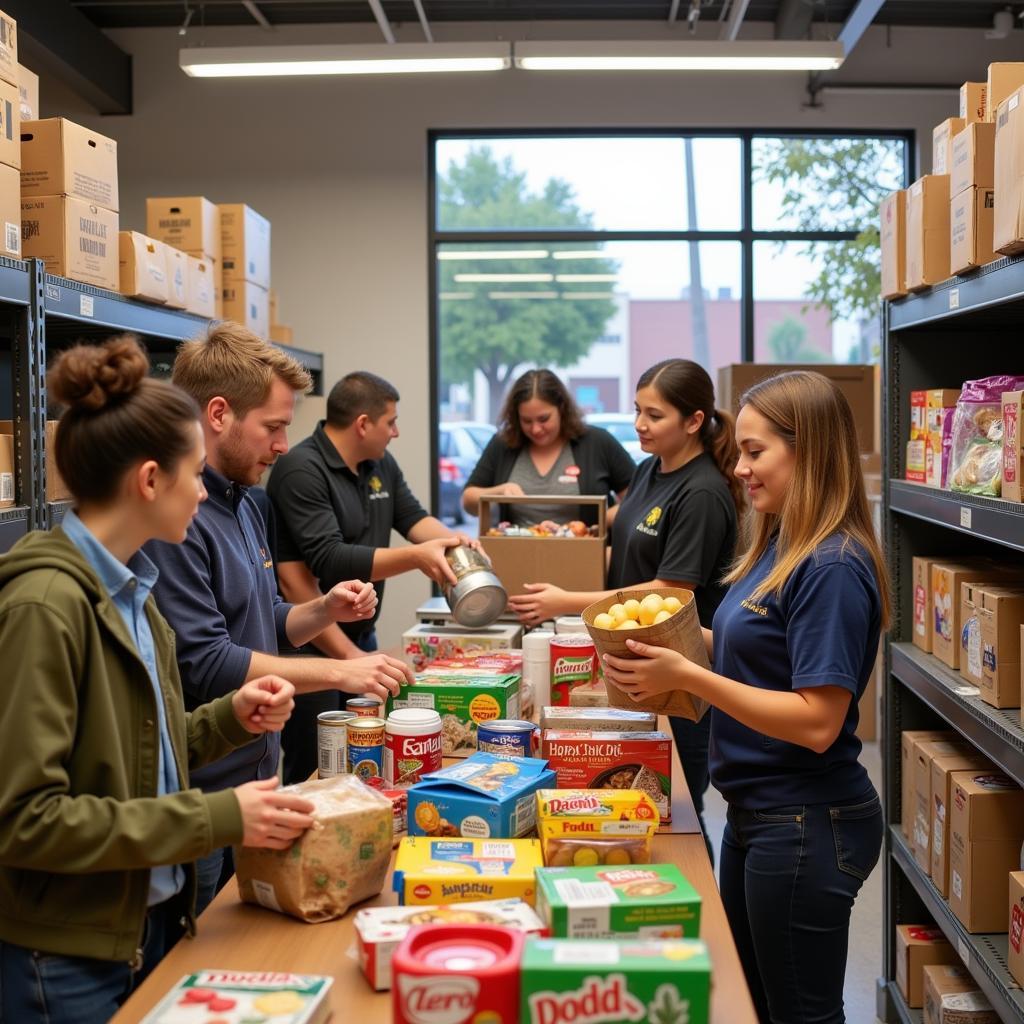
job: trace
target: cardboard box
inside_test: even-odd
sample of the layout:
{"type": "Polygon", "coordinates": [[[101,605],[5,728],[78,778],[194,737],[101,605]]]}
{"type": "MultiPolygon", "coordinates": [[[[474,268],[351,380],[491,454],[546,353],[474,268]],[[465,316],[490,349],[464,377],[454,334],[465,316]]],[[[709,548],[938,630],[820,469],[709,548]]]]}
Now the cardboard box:
{"type": "Polygon", "coordinates": [[[968,125],[953,138],[951,151],[950,192],[952,198],[970,187],[994,189],[995,177],[994,162],[995,124],[990,121],[968,125]]]}
{"type": "Polygon", "coordinates": [[[520,648],[523,634],[522,626],[510,623],[495,623],[490,626],[475,628],[452,625],[433,625],[420,623],[405,632],[402,637],[402,658],[417,672],[422,672],[436,659],[448,659],[474,652],[520,648]]]}
{"type": "Polygon", "coordinates": [[[118,214],[109,210],[62,194],[21,200],[23,257],[45,260],[46,272],[99,287],[116,291],[119,284],[119,269],[118,214]]]}
{"type": "MultiPolygon", "coordinates": [[[[58,419],[46,420],[45,436],[46,478],[45,500],[51,502],[68,500],[72,497],[57,468],[55,455],[56,451],[56,434],[58,419]]],[[[13,460],[13,441],[14,425],[12,420],[0,420],[0,435],[12,437],[12,462],[13,460]]]]}
{"type": "Polygon", "coordinates": [[[905,479],[912,482],[925,483],[927,474],[926,441],[922,439],[908,441],[906,448],[905,470],[904,475],[905,479]]]}
{"type": "Polygon", "coordinates": [[[540,728],[544,730],[549,728],[567,731],[609,731],[626,732],[631,731],[644,732],[657,731],[657,715],[652,712],[635,711],[606,707],[581,707],[547,706],[540,709],[540,728]]]}
{"type": "Polygon", "coordinates": [[[930,924],[908,925],[904,924],[896,926],[896,982],[910,1008],[921,1008],[924,1002],[923,983],[923,967],[930,964],[950,964],[960,962],[956,952],[939,929],[930,924]]]}
{"type": "Polygon", "coordinates": [[[213,261],[185,254],[188,287],[185,307],[188,312],[211,319],[216,316],[216,305],[217,287],[213,261]]]}
{"type": "Polygon", "coordinates": [[[1003,448],[1002,497],[1007,500],[1021,502],[1024,498],[1021,476],[1024,465],[1022,461],[1022,445],[1024,445],[1024,436],[1021,431],[1024,400],[1024,392],[1016,391],[1002,393],[1003,448]]]}
{"type": "Polygon", "coordinates": [[[21,125],[20,102],[17,86],[0,81],[0,163],[21,170],[21,125]]]}
{"type": "Polygon", "coordinates": [[[999,1018],[969,972],[960,965],[926,965],[923,970],[924,992],[924,1024],[1000,1024],[999,1018]]]}
{"type": "Polygon", "coordinates": [[[986,100],[987,88],[987,82],[968,82],[961,85],[960,93],[959,116],[964,119],[966,125],[987,121],[987,104],[986,100]]]}
{"type": "MultiPolygon", "coordinates": [[[[221,247],[224,275],[225,279],[249,281],[265,290],[270,287],[270,247],[271,229],[270,222],[246,204],[221,204],[219,208],[221,216],[221,247]]],[[[265,319],[267,326],[260,334],[265,338],[269,329],[269,299],[265,319]]]]}
{"type": "Polygon", "coordinates": [[[980,590],[980,606],[977,610],[980,629],[982,679],[980,685],[980,699],[997,708],[1021,707],[1021,661],[1020,628],[1024,620],[1024,589],[1017,589],[986,586],[980,590]]]}
{"type": "Polygon", "coordinates": [[[293,331],[292,327],[275,323],[271,320],[269,338],[274,343],[285,345],[293,345],[293,331]]]}
{"type": "Polygon", "coordinates": [[[267,291],[253,282],[236,280],[224,279],[222,291],[223,303],[222,310],[223,318],[234,321],[246,327],[262,338],[266,338],[269,330],[267,291]]]}
{"type": "Polygon", "coordinates": [[[952,148],[954,136],[965,129],[965,119],[955,117],[946,119],[933,129],[932,158],[932,175],[950,175],[952,168],[952,148]]]}
{"type": "Polygon", "coordinates": [[[119,198],[117,164],[117,145],[115,141],[63,118],[24,121],[21,126],[21,182],[22,198],[68,195],[116,213],[119,208],[119,198]]]}
{"type": "Polygon", "coordinates": [[[39,116],[39,76],[20,63],[18,69],[19,113],[22,120],[36,120],[39,116]]]}
{"type": "Polygon", "coordinates": [[[1024,986],[1024,871],[1015,871],[1009,873],[1009,921],[1007,966],[1012,976],[1020,985],[1024,986]]]}
{"type": "Polygon", "coordinates": [[[1024,89],[1017,89],[999,107],[995,116],[995,195],[993,247],[998,252],[1009,256],[1024,250],[1024,102],[1024,89]]]}
{"type": "Polygon", "coordinates": [[[906,194],[905,190],[898,190],[883,198],[880,205],[881,285],[881,299],[893,299],[906,295],[906,194]]]}
{"type": "Polygon", "coordinates": [[[1006,886],[1008,873],[1019,868],[1021,843],[1024,838],[1024,791],[1010,778],[1000,773],[964,771],[952,773],[950,807],[950,880],[948,901],[951,910],[969,932],[1005,932],[1008,928],[1006,886]]]}
{"type": "Polygon", "coordinates": [[[18,259],[22,256],[22,215],[20,191],[20,171],[5,165],[0,165],[0,254],[18,259]]]}
{"type": "Polygon", "coordinates": [[[932,610],[932,596],[930,575],[932,566],[936,559],[922,556],[914,556],[912,562],[913,590],[913,613],[911,641],[922,650],[930,653],[932,649],[933,619],[932,610]]]}
{"type": "Polygon", "coordinates": [[[960,393],[960,389],[940,389],[929,389],[926,393],[926,426],[925,441],[926,483],[930,486],[943,488],[947,487],[949,457],[951,449],[953,416],[960,393]]]}
{"type": "Polygon", "coordinates": [[[958,734],[951,730],[903,730],[900,735],[901,744],[901,829],[908,843],[912,843],[915,809],[915,791],[914,774],[915,746],[917,742],[925,742],[938,740],[955,741],[958,734]]]}
{"type": "Polygon", "coordinates": [[[0,80],[15,86],[18,86],[18,44],[17,39],[18,33],[16,20],[0,10],[0,80]]]}
{"type": "Polygon", "coordinates": [[[147,232],[151,237],[156,238],[184,252],[204,256],[220,262],[222,257],[221,218],[218,206],[203,196],[187,197],[151,197],[146,199],[147,232]]]}
{"type": "Polygon", "coordinates": [[[119,291],[126,296],[164,305],[168,299],[167,259],[164,243],[132,231],[119,232],[119,291]]]}
{"type": "Polygon", "coordinates": [[[934,758],[962,753],[966,750],[965,744],[956,740],[921,740],[914,743],[913,755],[914,817],[910,844],[918,864],[926,874],[931,871],[933,798],[932,789],[932,766],[934,758]]]}
{"type": "Polygon", "coordinates": [[[950,209],[949,176],[944,174],[922,176],[909,187],[907,199],[906,271],[908,291],[921,290],[950,277],[950,209]]]}
{"type": "Polygon", "coordinates": [[[960,586],[960,643],[959,672],[967,683],[980,688],[982,680],[982,654],[980,624],[978,613],[981,590],[984,584],[965,581],[960,586]]]}
{"type": "Polygon", "coordinates": [[[15,503],[16,491],[15,485],[16,473],[13,438],[13,434],[0,434],[0,508],[12,507],[15,503]]]}
{"type": "Polygon", "coordinates": [[[961,616],[961,586],[966,581],[981,583],[997,583],[1006,581],[1009,574],[1005,568],[993,564],[967,561],[963,562],[935,562],[932,567],[931,580],[933,615],[932,653],[952,669],[960,670],[961,638],[963,624],[961,616]]]}
{"type": "Polygon", "coordinates": [[[168,307],[178,309],[186,309],[189,299],[189,274],[187,258],[185,254],[172,246],[164,245],[164,251],[167,263],[168,296],[167,303],[168,307]]]}
{"type": "Polygon", "coordinates": [[[986,121],[995,121],[998,106],[1019,88],[1024,85],[1024,62],[996,62],[989,64],[986,89],[986,121]]]}
{"type": "Polygon", "coordinates": [[[950,270],[953,275],[967,273],[998,258],[993,248],[994,208],[994,189],[971,188],[952,198],[950,206],[950,270]]]}
{"type": "Polygon", "coordinates": [[[272,288],[269,291],[269,308],[270,322],[272,326],[278,324],[279,320],[279,305],[278,294],[276,290],[272,288]]]}
{"type": "Polygon", "coordinates": [[[931,774],[931,814],[931,852],[930,873],[933,883],[944,898],[949,896],[949,813],[953,772],[970,770],[981,771],[994,770],[985,757],[965,743],[954,741],[947,745],[953,749],[946,753],[937,753],[932,743],[931,774]]]}

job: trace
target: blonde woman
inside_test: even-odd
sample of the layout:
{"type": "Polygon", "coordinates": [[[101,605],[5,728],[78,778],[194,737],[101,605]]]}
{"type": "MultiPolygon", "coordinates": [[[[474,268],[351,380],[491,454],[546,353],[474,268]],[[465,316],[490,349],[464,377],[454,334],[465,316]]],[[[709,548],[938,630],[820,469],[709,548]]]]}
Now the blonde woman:
{"type": "Polygon", "coordinates": [[[712,702],[710,778],[729,803],[720,864],[721,893],[761,1022],[775,1024],[844,1023],[843,994],[850,912],[861,886],[878,860],[884,826],[879,798],[859,761],[858,708],[890,610],[886,569],[872,526],[859,461],[853,417],[844,396],[827,378],[813,372],[791,372],[764,381],[745,393],[736,425],[740,453],[735,473],[747,488],[753,513],[747,524],[747,542],[726,579],[732,585],[705,634],[714,668],[704,670],[675,652],[627,641],[638,660],[606,657],[607,676],[637,698],[681,687],[712,702]]]}

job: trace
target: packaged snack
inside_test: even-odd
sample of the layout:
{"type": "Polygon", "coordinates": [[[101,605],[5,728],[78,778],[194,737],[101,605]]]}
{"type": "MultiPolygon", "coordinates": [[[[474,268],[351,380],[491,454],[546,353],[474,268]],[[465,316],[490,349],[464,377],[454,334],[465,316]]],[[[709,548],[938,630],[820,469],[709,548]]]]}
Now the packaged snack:
{"type": "Polygon", "coordinates": [[[549,706],[541,709],[540,726],[541,730],[552,729],[571,731],[587,731],[648,732],[657,730],[657,716],[654,712],[644,711],[636,711],[607,707],[575,707],[549,706]]]}
{"type": "Polygon", "coordinates": [[[964,383],[953,419],[949,466],[949,485],[952,490],[968,493],[999,496],[1001,492],[1002,454],[1002,393],[1020,390],[1024,385],[1024,377],[1009,375],[997,375],[964,383]]]}
{"type": "Polygon", "coordinates": [[[420,623],[404,633],[402,641],[404,659],[417,672],[424,671],[430,663],[439,658],[461,658],[471,654],[503,650],[520,647],[523,631],[522,626],[510,623],[496,623],[489,626],[474,628],[457,625],[432,625],[420,623]]]}
{"type": "Polygon", "coordinates": [[[650,862],[651,840],[659,824],[658,809],[649,794],[636,790],[543,790],[537,793],[537,822],[546,866],[625,865],[650,862]]]}

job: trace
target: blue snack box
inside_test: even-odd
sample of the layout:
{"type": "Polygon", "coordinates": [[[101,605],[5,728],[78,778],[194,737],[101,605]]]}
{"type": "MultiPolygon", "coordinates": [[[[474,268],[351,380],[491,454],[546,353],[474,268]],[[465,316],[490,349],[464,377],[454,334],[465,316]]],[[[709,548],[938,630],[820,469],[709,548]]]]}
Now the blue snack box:
{"type": "Polygon", "coordinates": [[[555,786],[555,773],[547,767],[547,760],[532,758],[509,759],[486,752],[478,752],[460,763],[423,776],[423,780],[408,790],[408,834],[412,836],[484,838],[519,838],[532,834],[536,824],[536,791],[555,786]]]}

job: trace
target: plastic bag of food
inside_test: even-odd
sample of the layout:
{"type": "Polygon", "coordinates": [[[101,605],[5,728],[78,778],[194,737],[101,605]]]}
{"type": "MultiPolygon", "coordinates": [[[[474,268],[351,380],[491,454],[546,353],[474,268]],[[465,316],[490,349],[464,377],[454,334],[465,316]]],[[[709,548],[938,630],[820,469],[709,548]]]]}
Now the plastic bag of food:
{"type": "Polygon", "coordinates": [[[341,917],[353,904],[378,894],[383,888],[392,853],[393,811],[392,801],[351,774],[304,782],[285,788],[314,803],[314,824],[287,850],[235,847],[235,864],[241,899],[313,923],[341,917]]]}
{"type": "Polygon", "coordinates": [[[1001,397],[1003,392],[1021,390],[1024,386],[1024,377],[1009,375],[997,375],[964,383],[953,417],[949,466],[949,486],[953,491],[999,496],[1001,491],[1002,416],[1001,397]]]}

